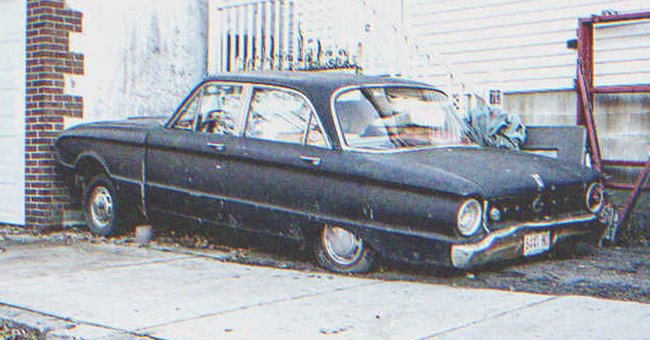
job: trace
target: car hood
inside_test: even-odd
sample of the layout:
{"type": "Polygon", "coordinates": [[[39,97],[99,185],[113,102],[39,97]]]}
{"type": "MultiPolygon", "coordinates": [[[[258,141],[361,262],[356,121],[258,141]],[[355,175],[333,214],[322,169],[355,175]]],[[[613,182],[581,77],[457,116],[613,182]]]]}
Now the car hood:
{"type": "Polygon", "coordinates": [[[105,121],[97,121],[84,124],[78,125],[78,127],[114,127],[118,128],[123,127],[136,127],[141,128],[162,126],[167,119],[164,117],[132,117],[123,120],[105,121]]]}
{"type": "MultiPolygon", "coordinates": [[[[486,198],[509,196],[538,191],[551,187],[561,188],[571,186],[580,186],[586,183],[597,180],[600,176],[595,171],[547,157],[533,155],[515,151],[467,147],[452,147],[446,148],[367,155],[379,166],[394,170],[396,166],[409,165],[405,171],[408,176],[418,176],[429,177],[427,182],[430,189],[442,191],[453,191],[454,186],[449,186],[449,181],[456,182],[470,182],[476,185],[479,194],[486,198]],[[443,187],[437,183],[445,183],[443,187]]],[[[475,194],[470,192],[455,192],[462,195],[475,194]]]]}

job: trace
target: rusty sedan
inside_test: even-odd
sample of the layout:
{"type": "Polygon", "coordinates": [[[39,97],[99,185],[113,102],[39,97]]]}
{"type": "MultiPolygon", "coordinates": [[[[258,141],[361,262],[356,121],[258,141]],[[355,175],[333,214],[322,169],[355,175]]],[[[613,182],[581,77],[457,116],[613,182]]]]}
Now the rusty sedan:
{"type": "Polygon", "coordinates": [[[465,121],[450,109],[448,95],[431,85],[402,79],[341,74],[267,72],[226,74],[210,77],[198,84],[165,123],[150,119],[90,123],[67,129],[58,139],[55,146],[62,170],[78,190],[89,229],[96,234],[112,235],[130,223],[128,218],[141,213],[153,226],[180,223],[237,228],[291,239],[311,246],[320,265],[332,271],[348,273],[370,271],[379,257],[402,261],[465,268],[499,260],[533,256],[547,252],[561,243],[600,231],[597,216],[603,205],[603,194],[596,171],[549,158],[515,151],[481,148],[467,140],[465,121]]]}

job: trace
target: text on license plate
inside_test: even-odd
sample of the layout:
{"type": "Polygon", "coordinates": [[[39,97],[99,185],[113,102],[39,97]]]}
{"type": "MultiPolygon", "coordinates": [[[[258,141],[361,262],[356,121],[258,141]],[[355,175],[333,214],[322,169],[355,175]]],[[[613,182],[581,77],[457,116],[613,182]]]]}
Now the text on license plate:
{"type": "Polygon", "coordinates": [[[524,235],[524,256],[531,256],[543,253],[550,249],[550,234],[549,230],[544,232],[541,232],[524,235]]]}

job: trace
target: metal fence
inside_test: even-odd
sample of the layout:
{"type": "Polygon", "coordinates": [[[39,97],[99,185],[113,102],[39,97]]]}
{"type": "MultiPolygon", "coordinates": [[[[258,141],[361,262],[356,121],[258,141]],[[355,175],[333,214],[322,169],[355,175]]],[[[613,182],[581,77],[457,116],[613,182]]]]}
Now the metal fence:
{"type": "Polygon", "coordinates": [[[261,70],[289,70],[297,68],[298,60],[303,60],[302,45],[302,40],[299,34],[297,9],[295,0],[263,0],[259,1],[241,2],[237,4],[224,5],[214,4],[211,8],[210,43],[210,72],[223,72],[261,70]]]}

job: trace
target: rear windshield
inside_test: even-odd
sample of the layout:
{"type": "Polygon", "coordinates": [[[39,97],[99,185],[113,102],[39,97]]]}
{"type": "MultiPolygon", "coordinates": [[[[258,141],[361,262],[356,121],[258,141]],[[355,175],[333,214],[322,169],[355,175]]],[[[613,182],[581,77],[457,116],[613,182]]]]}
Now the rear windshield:
{"type": "Polygon", "coordinates": [[[444,93],[432,89],[412,87],[366,87],[345,91],[336,96],[334,108],[339,121],[344,142],[347,146],[358,149],[375,150],[384,150],[446,146],[464,144],[468,144],[463,137],[463,121],[456,116],[453,110],[449,109],[448,98],[444,93]]]}

